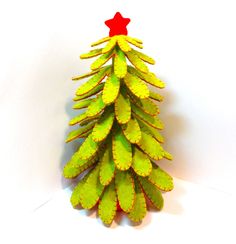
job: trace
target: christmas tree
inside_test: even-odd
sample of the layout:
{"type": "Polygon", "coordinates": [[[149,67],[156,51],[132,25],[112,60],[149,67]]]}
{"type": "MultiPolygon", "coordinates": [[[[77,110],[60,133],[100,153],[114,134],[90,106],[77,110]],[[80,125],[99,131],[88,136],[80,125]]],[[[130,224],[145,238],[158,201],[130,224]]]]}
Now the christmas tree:
{"type": "Polygon", "coordinates": [[[99,218],[106,224],[111,224],[118,210],[122,210],[133,222],[139,222],[145,217],[147,210],[147,201],[159,210],[163,207],[162,191],[169,191],[173,189],[173,178],[157,165],[157,161],[165,158],[171,161],[172,155],[164,150],[161,144],[165,141],[159,131],[163,129],[163,123],[157,116],[160,110],[154,101],[162,102],[163,96],[149,90],[148,84],[157,88],[164,88],[164,84],[154,73],[150,72],[146,64],[152,64],[156,63],[152,58],[137,50],[143,48],[141,40],[128,36],[126,27],[130,20],[122,17],[120,13],[116,13],[113,19],[108,20],[104,23],[110,28],[109,36],[101,39],[91,45],[94,49],[87,53],[80,56],[81,60],[99,56],[91,65],[91,69],[89,73],[74,77],[73,80],[89,79],[76,90],[74,109],[81,109],[85,107],[85,111],[69,121],[69,125],[80,125],[77,129],[70,132],[67,137],[66,143],[79,138],[84,138],[84,141],[65,166],[63,172],[65,178],[78,178],[78,182],[71,195],[71,204],[75,207],[80,206],[85,209],[90,209],[97,206],[99,218]],[[96,47],[104,43],[104,47],[96,47]],[[83,177],[78,177],[84,172],[83,177]]]}

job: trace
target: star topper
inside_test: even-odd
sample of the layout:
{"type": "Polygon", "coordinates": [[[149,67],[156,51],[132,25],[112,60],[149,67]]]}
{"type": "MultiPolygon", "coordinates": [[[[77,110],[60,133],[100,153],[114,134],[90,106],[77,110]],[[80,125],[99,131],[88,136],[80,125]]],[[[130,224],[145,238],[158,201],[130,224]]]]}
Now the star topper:
{"type": "Polygon", "coordinates": [[[109,35],[111,37],[117,35],[127,35],[127,30],[126,26],[129,24],[130,20],[129,18],[123,18],[123,16],[118,12],[114,15],[113,19],[108,19],[110,20],[105,21],[105,24],[110,28],[109,35]]]}

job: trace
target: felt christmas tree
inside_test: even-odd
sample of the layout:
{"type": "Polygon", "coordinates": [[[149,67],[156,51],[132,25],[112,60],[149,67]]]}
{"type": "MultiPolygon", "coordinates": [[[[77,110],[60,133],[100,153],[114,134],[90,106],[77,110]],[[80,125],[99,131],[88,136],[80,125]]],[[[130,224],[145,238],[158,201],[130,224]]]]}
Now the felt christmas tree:
{"type": "Polygon", "coordinates": [[[164,140],[159,131],[163,129],[163,122],[158,118],[159,110],[157,103],[162,101],[163,97],[159,94],[149,90],[149,85],[162,89],[165,85],[154,73],[150,72],[147,63],[152,65],[156,62],[150,57],[137,50],[143,48],[141,40],[128,36],[126,27],[130,20],[122,17],[120,13],[116,13],[113,19],[108,20],[104,23],[110,28],[109,36],[101,39],[91,45],[94,49],[80,56],[81,59],[96,58],[91,65],[91,69],[89,73],[74,77],[75,81],[88,78],[86,82],[81,85],[76,92],[74,109],[86,109],[70,120],[69,125],[78,125],[78,128],[70,132],[67,137],[66,143],[83,137],[84,141],[65,166],[63,170],[64,178],[78,178],[78,182],[71,195],[71,204],[75,207],[80,206],[85,209],[98,208],[98,215],[105,224],[111,224],[118,210],[125,212],[129,219],[135,222],[141,221],[146,215],[148,204],[152,204],[158,210],[162,209],[163,205],[162,191],[169,191],[173,189],[173,180],[171,176],[158,166],[157,162],[164,158],[171,160],[172,155],[163,149],[162,144],[164,140]]]}

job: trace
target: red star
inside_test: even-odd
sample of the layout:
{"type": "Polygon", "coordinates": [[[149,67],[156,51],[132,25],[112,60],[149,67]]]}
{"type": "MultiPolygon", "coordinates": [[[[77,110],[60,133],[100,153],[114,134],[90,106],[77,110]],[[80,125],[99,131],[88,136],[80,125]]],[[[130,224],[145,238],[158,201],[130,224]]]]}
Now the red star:
{"type": "Polygon", "coordinates": [[[117,35],[127,35],[128,32],[127,31],[126,27],[130,21],[130,19],[128,18],[123,18],[121,14],[118,11],[113,18],[114,19],[110,19],[106,21],[105,20],[105,24],[110,28],[109,36],[111,37],[117,35]]]}

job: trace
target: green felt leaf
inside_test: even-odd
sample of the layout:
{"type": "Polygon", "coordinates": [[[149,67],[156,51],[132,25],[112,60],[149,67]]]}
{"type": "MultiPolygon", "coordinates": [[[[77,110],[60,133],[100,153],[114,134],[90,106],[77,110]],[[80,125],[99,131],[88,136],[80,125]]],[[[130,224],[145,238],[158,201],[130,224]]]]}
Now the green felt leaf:
{"type": "Polygon", "coordinates": [[[117,41],[120,48],[123,52],[127,52],[131,51],[131,47],[130,46],[127,42],[124,35],[120,35],[118,36],[117,37],[117,41]]]}
{"type": "Polygon", "coordinates": [[[164,98],[162,98],[164,97],[159,94],[155,93],[151,91],[150,90],[149,96],[150,98],[157,101],[162,102],[164,98]]]}
{"type": "Polygon", "coordinates": [[[82,95],[76,96],[72,99],[75,101],[78,101],[89,97],[94,95],[100,92],[103,88],[105,83],[101,83],[88,92],[82,95]]]}
{"type": "Polygon", "coordinates": [[[76,187],[73,190],[70,200],[71,203],[74,208],[80,204],[80,198],[81,190],[83,187],[83,186],[85,183],[89,175],[89,173],[85,175],[82,180],[80,180],[76,187]]]}
{"type": "Polygon", "coordinates": [[[111,182],[114,177],[115,173],[115,164],[113,160],[112,153],[112,151],[111,144],[109,144],[102,157],[101,162],[101,166],[99,175],[101,184],[103,185],[107,185],[111,182]]]}
{"type": "Polygon", "coordinates": [[[158,188],[163,191],[171,191],[173,188],[174,187],[173,182],[173,178],[167,173],[158,166],[153,163],[153,168],[151,174],[148,176],[148,180],[158,188]]]}
{"type": "Polygon", "coordinates": [[[128,122],[130,120],[131,116],[131,112],[130,101],[122,87],[120,94],[118,97],[115,102],[115,115],[117,120],[120,124],[124,124],[128,122]]]}
{"type": "Polygon", "coordinates": [[[164,153],[164,158],[165,158],[169,160],[173,160],[173,156],[168,152],[166,150],[164,153]]]}
{"type": "Polygon", "coordinates": [[[86,170],[87,169],[93,165],[97,162],[97,158],[95,157],[93,158],[85,161],[80,159],[78,161],[72,160],[67,163],[64,167],[63,170],[63,176],[66,178],[71,179],[76,177],[86,170]]]}
{"type": "Polygon", "coordinates": [[[114,102],[116,99],[119,93],[120,85],[120,81],[116,76],[114,73],[111,73],[109,77],[107,79],[105,83],[105,84],[102,95],[103,102],[106,104],[110,104],[114,102]]]}
{"type": "Polygon", "coordinates": [[[105,107],[105,105],[103,101],[102,96],[100,93],[88,107],[86,113],[87,116],[90,117],[95,116],[101,112],[105,107]]]}
{"type": "Polygon", "coordinates": [[[99,68],[105,64],[113,55],[113,51],[111,51],[102,55],[92,63],[90,67],[92,69],[90,70],[95,70],[99,68]]]}
{"type": "Polygon", "coordinates": [[[128,42],[137,47],[141,49],[143,48],[142,43],[142,41],[136,38],[131,38],[133,37],[126,36],[125,38],[128,42]]]}
{"type": "Polygon", "coordinates": [[[124,81],[126,85],[132,93],[136,96],[140,98],[148,98],[149,96],[149,90],[147,86],[141,79],[136,76],[133,75],[129,73],[128,72],[124,78],[124,81]]]}
{"type": "Polygon", "coordinates": [[[99,199],[104,189],[104,186],[100,183],[99,179],[98,175],[99,176],[100,165],[98,164],[93,170],[86,181],[81,190],[80,195],[80,200],[82,207],[86,209],[90,209],[95,206],[99,199]]]}
{"type": "Polygon", "coordinates": [[[98,142],[104,140],[108,135],[112,127],[114,119],[114,113],[113,108],[109,107],[107,108],[106,108],[104,113],[102,114],[100,118],[97,122],[93,129],[92,133],[92,137],[94,141],[98,142]]]}
{"type": "Polygon", "coordinates": [[[115,36],[110,39],[110,40],[102,50],[102,53],[106,53],[112,51],[110,50],[114,49],[115,46],[117,41],[117,37],[115,36]]]}
{"type": "Polygon", "coordinates": [[[140,56],[137,56],[134,52],[130,51],[132,52],[127,52],[126,55],[129,60],[131,64],[133,64],[136,69],[144,73],[148,73],[149,72],[148,68],[144,62],[142,61],[143,60],[138,57],[140,56]]]}
{"type": "Polygon", "coordinates": [[[140,141],[141,137],[141,131],[138,123],[136,119],[135,118],[131,118],[128,122],[127,124],[122,125],[122,129],[125,136],[129,142],[133,144],[134,143],[138,143],[136,142],[140,141]]]}
{"type": "Polygon", "coordinates": [[[115,183],[117,195],[120,207],[125,212],[130,212],[133,206],[135,198],[134,182],[132,177],[129,171],[121,171],[117,170],[115,177],[115,183]]]}
{"type": "Polygon", "coordinates": [[[155,60],[152,58],[143,53],[136,50],[132,49],[132,52],[138,56],[139,58],[148,63],[154,65],[155,64],[155,60]]]}
{"type": "Polygon", "coordinates": [[[121,170],[125,170],[129,169],[132,163],[132,148],[130,143],[126,138],[122,132],[120,128],[117,128],[112,138],[112,144],[113,158],[117,168],[121,170]]]}
{"type": "Polygon", "coordinates": [[[89,53],[81,54],[80,57],[82,59],[86,59],[98,56],[98,55],[102,54],[102,48],[98,48],[100,49],[95,49],[88,52],[89,53]]]}
{"type": "Polygon", "coordinates": [[[146,201],[144,194],[140,186],[138,181],[136,179],[135,182],[135,196],[134,205],[129,214],[128,215],[129,219],[130,219],[134,222],[138,222],[142,220],[145,216],[147,212],[146,201]]]}
{"type": "Polygon", "coordinates": [[[125,54],[118,48],[117,49],[117,50],[115,54],[114,63],[114,71],[115,75],[119,78],[121,78],[125,77],[125,76],[127,72],[127,66],[125,54]]]}
{"type": "Polygon", "coordinates": [[[86,138],[92,133],[92,129],[88,130],[87,132],[84,132],[83,135],[82,133],[80,137],[82,138],[86,138]]]}
{"type": "Polygon", "coordinates": [[[78,96],[85,94],[89,92],[93,89],[104,79],[107,74],[109,70],[110,66],[107,66],[102,69],[91,78],[85,83],[83,84],[77,89],[76,94],[78,96]]]}
{"type": "Polygon", "coordinates": [[[150,125],[143,123],[140,119],[138,122],[140,126],[142,131],[154,137],[158,142],[163,143],[164,141],[164,140],[163,136],[159,133],[159,131],[151,126],[148,126],[150,125]]]}
{"type": "Polygon", "coordinates": [[[108,36],[108,37],[103,38],[91,44],[92,47],[99,45],[110,40],[112,38],[108,36]]]}
{"type": "Polygon", "coordinates": [[[160,144],[160,143],[156,141],[153,137],[148,134],[147,134],[144,132],[142,132],[142,136],[140,141],[137,144],[147,155],[156,160],[160,160],[164,155],[164,150],[160,144]]]}
{"type": "Polygon", "coordinates": [[[94,99],[85,99],[87,100],[83,100],[78,102],[73,105],[73,109],[80,109],[88,107],[93,100],[94,99]]]}
{"type": "Polygon", "coordinates": [[[73,118],[69,121],[69,125],[74,125],[79,123],[87,119],[87,117],[88,117],[86,113],[84,113],[86,112],[82,113],[73,118]]]}
{"type": "Polygon", "coordinates": [[[89,123],[97,121],[97,120],[100,116],[100,114],[97,114],[97,115],[90,117],[85,118],[82,122],[79,123],[81,127],[82,126],[87,125],[89,123]]]}
{"type": "Polygon", "coordinates": [[[145,113],[139,108],[134,105],[130,106],[132,107],[132,111],[136,117],[140,120],[141,120],[151,126],[157,129],[163,129],[164,127],[164,126],[160,119],[155,116],[152,116],[145,113]]]}
{"type": "Polygon", "coordinates": [[[99,148],[99,143],[94,141],[93,142],[92,135],[91,133],[85,140],[80,147],[78,153],[79,158],[83,159],[87,159],[90,158],[95,155],[96,151],[97,152],[99,148]]]}
{"type": "Polygon", "coordinates": [[[81,75],[73,77],[72,78],[73,81],[77,81],[91,76],[99,72],[99,70],[95,70],[93,71],[92,71],[88,73],[81,75]]]}
{"type": "Polygon", "coordinates": [[[147,99],[135,99],[135,105],[138,107],[144,112],[152,116],[156,116],[159,112],[159,110],[156,104],[152,102],[149,98],[145,98],[147,99]]]}
{"type": "Polygon", "coordinates": [[[146,195],[153,205],[154,206],[159,210],[161,210],[162,209],[164,204],[164,200],[161,193],[153,184],[148,181],[146,177],[138,177],[139,180],[146,195]]]}
{"type": "Polygon", "coordinates": [[[145,74],[142,73],[140,76],[140,78],[147,82],[148,83],[158,88],[163,88],[165,87],[165,83],[158,78],[157,78],[155,74],[150,72],[151,73],[145,74]]]}
{"type": "Polygon", "coordinates": [[[144,177],[144,176],[148,176],[151,173],[152,169],[152,165],[150,160],[148,156],[141,151],[136,147],[134,147],[133,158],[132,167],[137,174],[144,177]]]}
{"type": "Polygon", "coordinates": [[[98,208],[98,214],[104,224],[110,225],[112,222],[116,214],[117,206],[117,199],[116,195],[114,182],[113,182],[108,186],[106,187],[103,194],[100,202],[98,208]]]}
{"type": "Polygon", "coordinates": [[[74,130],[70,132],[69,133],[66,139],[66,142],[69,142],[80,137],[82,136],[80,135],[82,135],[93,128],[95,124],[95,122],[91,122],[93,123],[90,123],[86,125],[83,127],[81,127],[76,130],[74,130]]]}

